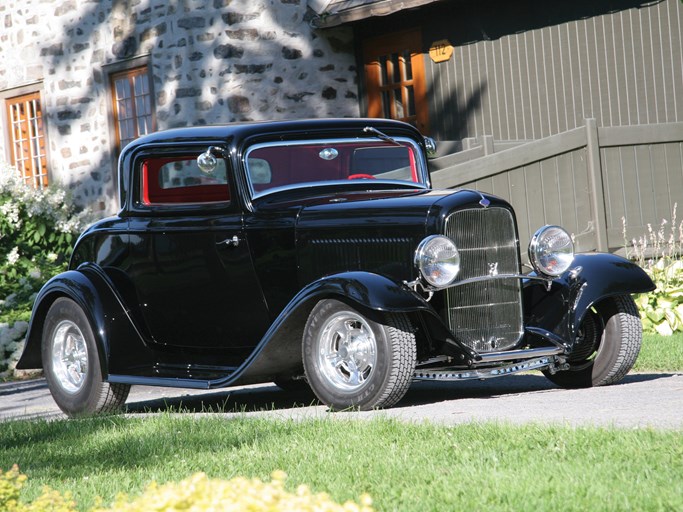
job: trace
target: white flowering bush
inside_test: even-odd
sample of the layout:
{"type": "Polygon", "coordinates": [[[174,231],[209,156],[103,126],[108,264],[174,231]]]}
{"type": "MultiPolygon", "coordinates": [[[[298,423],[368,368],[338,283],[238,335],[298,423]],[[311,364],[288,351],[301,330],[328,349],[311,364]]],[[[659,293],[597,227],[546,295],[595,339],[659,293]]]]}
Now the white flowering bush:
{"type": "MultiPolygon", "coordinates": [[[[634,298],[640,310],[644,331],[657,333],[663,336],[670,336],[677,332],[683,332],[683,221],[677,222],[677,204],[674,204],[671,221],[663,219],[657,231],[648,223],[648,233],[639,238],[630,240],[629,255],[640,264],[652,279],[657,288],[652,292],[638,295],[634,298]]],[[[626,220],[622,218],[625,234],[626,230],[626,220]]]]}
{"type": "MultiPolygon", "coordinates": [[[[274,471],[268,483],[256,478],[252,479],[237,477],[230,480],[210,479],[203,473],[198,473],[178,483],[171,483],[161,486],[153,482],[140,497],[131,500],[125,495],[120,495],[112,507],[106,509],[98,508],[92,512],[149,512],[160,511],[217,512],[226,511],[281,512],[287,511],[346,512],[372,512],[372,499],[367,495],[360,496],[360,504],[350,501],[339,505],[324,493],[314,493],[305,485],[299,486],[294,494],[285,489],[286,474],[281,471],[274,471]]],[[[26,479],[16,465],[4,474],[0,471],[0,510],[11,512],[74,512],[78,509],[70,494],[63,495],[46,487],[42,495],[30,504],[20,503],[19,496],[26,479]]]]}
{"type": "Polygon", "coordinates": [[[33,301],[40,288],[49,278],[65,269],[72,249],[72,244],[90,219],[90,214],[86,211],[78,212],[65,191],[56,187],[50,187],[44,190],[37,190],[26,186],[13,168],[0,162],[0,378],[7,377],[12,370],[21,349],[33,301]]]}

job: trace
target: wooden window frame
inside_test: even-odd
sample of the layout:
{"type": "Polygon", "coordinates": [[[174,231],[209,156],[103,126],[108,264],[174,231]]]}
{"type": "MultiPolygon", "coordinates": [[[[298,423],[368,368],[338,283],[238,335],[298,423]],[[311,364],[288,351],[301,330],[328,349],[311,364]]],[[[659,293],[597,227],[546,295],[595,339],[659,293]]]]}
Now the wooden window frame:
{"type": "Polygon", "coordinates": [[[11,165],[15,166],[26,184],[37,189],[42,189],[48,186],[51,180],[47,120],[44,114],[44,103],[42,95],[42,83],[37,83],[0,92],[0,98],[5,102],[4,125],[5,129],[6,159],[11,165]],[[28,101],[37,102],[41,114],[35,118],[33,123],[27,122],[27,138],[24,144],[27,156],[19,159],[16,152],[17,144],[15,137],[15,124],[12,107],[20,102],[28,101]],[[18,162],[28,162],[31,168],[27,169],[18,162]],[[36,155],[34,150],[36,143],[38,151],[36,155]],[[36,135],[36,129],[40,132],[36,135]]]}
{"type": "Polygon", "coordinates": [[[153,130],[157,130],[154,83],[151,71],[153,69],[150,55],[143,55],[109,64],[102,65],[103,82],[107,88],[109,99],[106,103],[107,105],[107,112],[108,132],[110,136],[109,149],[110,147],[110,165],[112,170],[112,174],[119,198],[121,199],[122,186],[118,166],[118,159],[122,149],[118,141],[117,130],[117,120],[115,116],[113,98],[111,91],[112,77],[122,72],[138,68],[146,67],[149,74],[149,88],[151,100],[152,120],[152,126],[153,130]]]}
{"type": "Polygon", "coordinates": [[[152,85],[152,80],[148,65],[144,64],[114,72],[109,75],[109,85],[111,96],[111,105],[113,117],[115,140],[115,144],[119,152],[130,142],[141,136],[152,132],[156,130],[156,122],[154,114],[154,100],[152,85]],[[120,105],[122,101],[117,94],[117,82],[126,78],[131,96],[126,98],[130,101],[130,111],[127,117],[122,117],[120,110],[120,105]],[[135,79],[141,76],[145,76],[147,80],[147,90],[141,94],[136,94],[135,79]],[[122,120],[127,120],[131,121],[132,131],[132,137],[128,136],[122,139],[121,126],[122,120]],[[149,113],[144,112],[141,116],[138,101],[141,97],[143,102],[147,96],[149,103],[149,113]],[[139,119],[149,117],[149,126],[143,134],[139,127],[139,119]]]}

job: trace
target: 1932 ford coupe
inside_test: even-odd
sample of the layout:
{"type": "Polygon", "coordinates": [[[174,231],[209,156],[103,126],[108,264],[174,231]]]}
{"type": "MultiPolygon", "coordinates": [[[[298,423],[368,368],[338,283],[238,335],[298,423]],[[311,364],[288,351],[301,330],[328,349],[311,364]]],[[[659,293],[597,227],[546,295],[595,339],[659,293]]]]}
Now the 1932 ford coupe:
{"type": "Polygon", "coordinates": [[[38,295],[19,368],[43,368],[53,397],[64,413],[75,415],[115,410],[125,402],[131,384],[207,388],[273,381],[284,388],[307,383],[319,399],[333,409],[389,407],[400,401],[413,381],[480,379],[537,369],[561,387],[601,386],[619,381],[633,366],[642,341],[639,314],[630,294],[653,290],[653,283],[637,265],[611,254],[574,254],[571,236],[559,226],[543,226],[534,235],[527,251],[532,269],[523,273],[515,213],[507,201],[475,190],[431,190],[426,154],[434,144],[405,123],[373,119],[343,119],[241,124],[171,130],[143,137],[126,146],[119,160],[120,213],[91,226],[76,242],[69,270],[51,279],[38,295]]]}

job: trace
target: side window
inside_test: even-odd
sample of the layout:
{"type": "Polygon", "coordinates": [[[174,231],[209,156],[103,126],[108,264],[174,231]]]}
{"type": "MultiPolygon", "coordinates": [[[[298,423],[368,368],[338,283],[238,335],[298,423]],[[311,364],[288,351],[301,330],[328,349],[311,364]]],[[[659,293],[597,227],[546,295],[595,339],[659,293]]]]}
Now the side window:
{"type": "Polygon", "coordinates": [[[144,66],[110,75],[113,111],[117,146],[120,150],[133,140],[155,130],[152,106],[152,98],[148,68],[144,66]]]}
{"type": "Polygon", "coordinates": [[[201,171],[196,163],[196,155],[188,156],[161,158],[152,158],[143,160],[140,168],[141,180],[141,201],[143,205],[198,204],[228,202],[230,197],[225,161],[219,158],[217,168],[209,174],[201,171]]]}
{"type": "Polygon", "coordinates": [[[16,167],[26,184],[34,188],[41,189],[48,185],[48,174],[46,150],[46,145],[40,96],[39,92],[36,92],[6,99],[7,115],[7,123],[9,135],[10,151],[10,162],[16,167]]]}

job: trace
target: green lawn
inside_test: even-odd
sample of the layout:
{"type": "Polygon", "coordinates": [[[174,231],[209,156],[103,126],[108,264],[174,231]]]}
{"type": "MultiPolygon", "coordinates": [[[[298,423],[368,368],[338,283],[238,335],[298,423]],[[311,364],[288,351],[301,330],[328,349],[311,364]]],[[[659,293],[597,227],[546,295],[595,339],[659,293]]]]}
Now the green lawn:
{"type": "Polygon", "coordinates": [[[7,468],[16,462],[29,477],[25,498],[33,498],[45,484],[62,491],[71,490],[84,511],[101,495],[108,504],[118,492],[139,493],[149,481],[179,481],[200,470],[212,477],[229,479],[237,475],[267,479],[276,468],[287,472],[290,490],[305,482],[316,492],[327,492],[339,502],[370,493],[378,510],[488,510],[683,510],[683,431],[632,430],[478,424],[444,427],[429,425],[408,425],[388,420],[365,422],[342,420],[275,421],[163,414],[144,418],[113,417],[68,421],[3,423],[0,432],[0,467],[7,468]]]}
{"type": "MultiPolygon", "coordinates": [[[[237,476],[268,478],[271,472],[280,468],[289,474],[288,485],[292,491],[300,484],[307,484],[316,492],[328,492],[338,503],[369,492],[378,510],[488,510],[683,510],[683,431],[669,431],[527,426],[499,424],[474,424],[449,427],[404,424],[387,420],[365,421],[339,420],[274,421],[258,419],[229,419],[199,415],[163,414],[140,418],[109,417],[63,421],[19,421],[0,424],[0,470],[6,470],[16,462],[29,477],[24,496],[28,500],[38,495],[44,485],[73,493],[82,510],[88,510],[100,495],[108,505],[119,492],[139,494],[150,481],[179,481],[201,470],[211,477],[228,479],[237,476]]],[[[667,338],[647,334],[635,371],[683,371],[683,334],[667,338]]]]}
{"type": "Polygon", "coordinates": [[[642,348],[635,366],[634,371],[644,372],[649,371],[676,371],[683,372],[683,333],[678,333],[669,337],[665,337],[654,334],[644,334],[642,348]]]}

